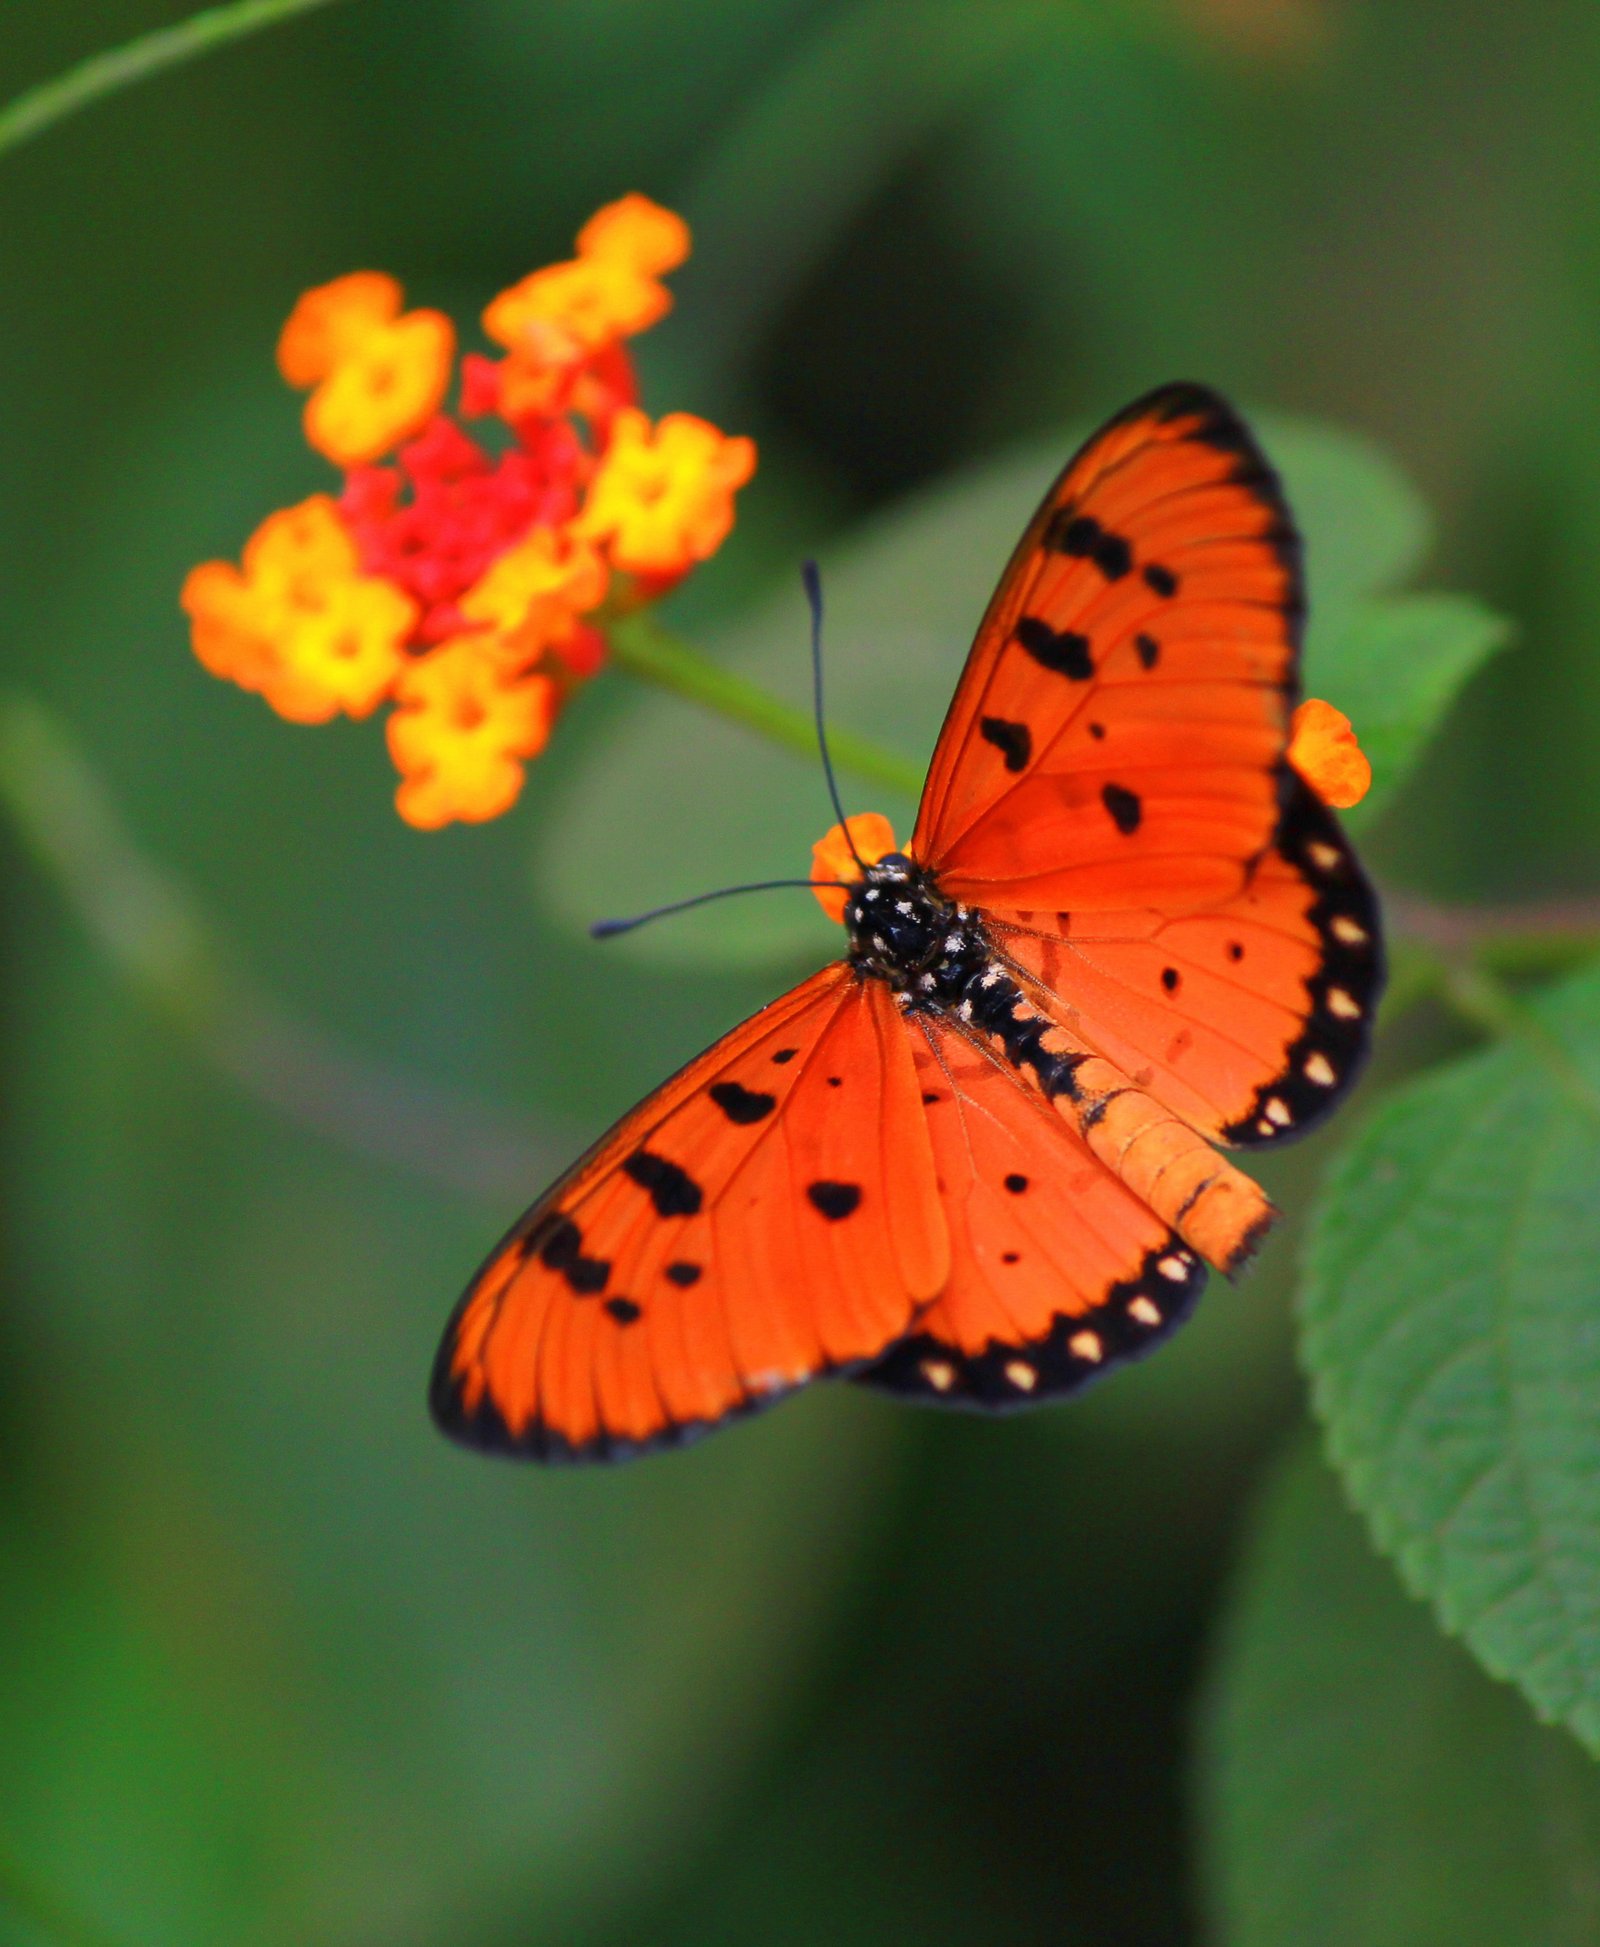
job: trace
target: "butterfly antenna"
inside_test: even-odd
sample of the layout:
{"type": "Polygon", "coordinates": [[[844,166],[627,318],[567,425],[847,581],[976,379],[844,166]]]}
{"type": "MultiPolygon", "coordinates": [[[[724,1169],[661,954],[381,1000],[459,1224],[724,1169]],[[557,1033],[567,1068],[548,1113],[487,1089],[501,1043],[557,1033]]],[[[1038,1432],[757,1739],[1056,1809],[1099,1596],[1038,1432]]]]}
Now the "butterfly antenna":
{"type": "Polygon", "coordinates": [[[798,878],[758,882],[722,888],[679,900],[628,918],[599,920],[589,925],[590,936],[597,939],[614,937],[666,916],[731,896],[774,889],[830,887],[855,890],[853,885],[843,881],[824,881],[798,878]]]}
{"type": "Polygon", "coordinates": [[[823,602],[819,569],[815,560],[807,559],[802,563],[801,574],[811,614],[811,653],[815,726],[827,787],[838,822],[852,856],[864,875],[869,869],[857,850],[844,812],[828,748],[824,715],[822,646],[823,602]]]}

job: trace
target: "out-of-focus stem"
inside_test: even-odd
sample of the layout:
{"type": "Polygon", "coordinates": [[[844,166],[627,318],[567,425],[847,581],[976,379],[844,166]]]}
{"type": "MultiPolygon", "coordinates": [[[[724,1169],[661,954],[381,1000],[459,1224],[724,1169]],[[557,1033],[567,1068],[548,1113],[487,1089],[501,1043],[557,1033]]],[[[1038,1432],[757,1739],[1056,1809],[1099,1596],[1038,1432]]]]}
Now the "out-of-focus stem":
{"type": "Polygon", "coordinates": [[[208,8],[186,20],[142,36],[122,46],[93,55],[68,71],[23,92],[0,110],[0,155],[18,146],[85,107],[128,86],[270,25],[333,3],[337,0],[237,0],[233,3],[208,8]]]}
{"type": "MultiPolygon", "coordinates": [[[[637,612],[608,624],[607,634],[614,662],[630,674],[699,704],[803,756],[817,758],[816,730],[810,714],[776,699],[756,685],[718,665],[681,638],[665,630],[645,612],[637,612]]],[[[857,735],[828,727],[829,750],[836,767],[915,801],[922,787],[921,767],[857,735]]]]}
{"type": "Polygon", "coordinates": [[[56,719],[31,697],[0,695],[0,803],[33,855],[78,913],[113,965],[179,1024],[215,1066],[241,1087],[285,1116],[355,1151],[490,1202],[529,1196],[558,1165],[561,1156],[486,1107],[463,1101],[364,1057],[261,993],[220,942],[186,889],[139,850],[92,766],[56,719]]]}

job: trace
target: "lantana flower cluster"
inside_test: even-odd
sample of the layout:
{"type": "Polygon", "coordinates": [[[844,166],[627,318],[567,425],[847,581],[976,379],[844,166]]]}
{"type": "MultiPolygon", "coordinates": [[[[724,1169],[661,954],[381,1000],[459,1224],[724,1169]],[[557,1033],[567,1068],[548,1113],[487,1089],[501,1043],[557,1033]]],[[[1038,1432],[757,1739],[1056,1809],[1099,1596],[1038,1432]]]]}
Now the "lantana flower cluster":
{"type": "Polygon", "coordinates": [[[457,364],[455,327],[441,312],[404,308],[402,286],[384,273],[358,271],[306,292],[283,327],[276,356],[285,380],[308,393],[303,420],[308,443],[343,472],[343,486],[270,515],[245,545],[241,565],[208,561],[189,574],[181,596],[198,658],[207,669],[261,695],[282,718],[305,723],[369,716],[385,704],[400,815],[419,828],[493,818],[510,808],[569,695],[603,666],[607,620],[659,598],[720,546],[734,523],[734,496],[755,471],[755,445],[684,412],[652,421],[641,409],[627,340],[659,321],[673,302],[662,278],[688,257],[690,236],[681,218],[637,194],[602,208],[579,232],[575,258],[539,269],[496,297],[483,314],[484,335],[504,354],[461,357],[456,410],[445,408],[457,364]]]}

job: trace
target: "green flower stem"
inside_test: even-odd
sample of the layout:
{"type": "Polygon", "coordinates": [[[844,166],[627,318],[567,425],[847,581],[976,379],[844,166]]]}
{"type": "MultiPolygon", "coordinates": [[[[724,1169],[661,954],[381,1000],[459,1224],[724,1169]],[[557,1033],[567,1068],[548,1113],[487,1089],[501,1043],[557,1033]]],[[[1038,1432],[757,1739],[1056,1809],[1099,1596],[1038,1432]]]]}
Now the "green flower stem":
{"type": "Polygon", "coordinates": [[[126,87],[276,23],[330,4],[336,0],[236,0],[232,3],[208,8],[188,19],[93,56],[63,74],[31,88],[0,109],[0,154],[16,147],[87,106],[126,87]]]}
{"type": "Polygon", "coordinates": [[[278,1113],[349,1150],[445,1186],[472,1201],[498,1202],[526,1192],[529,1183],[554,1173],[562,1148],[482,1104],[465,1101],[352,1050],[260,991],[207,922],[193,894],[140,850],[91,764],[56,718],[30,697],[0,693],[0,805],[33,857],[75,910],[107,959],[151,1005],[167,1014],[224,1077],[278,1113]]]}
{"type": "MultiPolygon", "coordinates": [[[[608,624],[607,637],[614,662],[635,677],[701,705],[808,759],[817,759],[816,729],[810,714],[782,702],[746,679],[726,670],[640,611],[608,624]]],[[[921,792],[922,768],[858,735],[828,727],[829,750],[835,766],[914,802],[921,792]]]]}
{"type": "Polygon", "coordinates": [[[5,1839],[0,1836],[0,1916],[9,1915],[21,1921],[29,1939],[52,1942],[55,1947],[113,1947],[112,1937],[89,1923],[83,1916],[73,1912],[32,1873],[24,1868],[5,1839]]]}

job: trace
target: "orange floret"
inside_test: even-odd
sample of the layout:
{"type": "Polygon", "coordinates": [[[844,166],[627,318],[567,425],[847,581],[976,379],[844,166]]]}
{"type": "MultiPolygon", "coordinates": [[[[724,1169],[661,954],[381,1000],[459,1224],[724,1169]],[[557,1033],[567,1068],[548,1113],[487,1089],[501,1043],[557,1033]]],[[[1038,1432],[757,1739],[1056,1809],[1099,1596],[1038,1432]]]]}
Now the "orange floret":
{"type": "Polygon", "coordinates": [[[373,463],[423,430],[442,404],[449,384],[455,347],[454,326],[442,313],[418,309],[369,332],[325,377],[307,400],[304,423],[308,443],[336,465],[346,469],[373,463]]]}
{"type": "MultiPolygon", "coordinates": [[[[899,849],[891,823],[879,813],[850,815],[845,826],[835,825],[812,847],[811,881],[857,883],[863,878],[856,854],[868,866],[899,849]]],[[[816,883],[814,895],[831,921],[842,924],[850,893],[840,884],[816,883]]]]}
{"type": "Polygon", "coordinates": [[[358,719],[371,713],[391,689],[403,662],[403,645],[417,617],[414,603],[390,583],[360,574],[355,551],[329,498],[318,496],[268,517],[245,547],[243,573],[223,561],[201,564],[185,580],[180,602],[191,619],[195,654],[208,670],[261,694],[280,715],[295,722],[323,722],[342,712],[358,719]]]}
{"type": "Polygon", "coordinates": [[[1361,749],[1348,717],[1328,703],[1315,697],[1300,704],[1293,715],[1288,760],[1325,803],[1337,808],[1348,808],[1362,801],[1372,782],[1371,764],[1361,749]]]}
{"type": "Polygon", "coordinates": [[[591,544],[558,529],[538,527],[496,561],[458,603],[467,619],[485,624],[496,653],[523,664],[546,649],[566,644],[574,635],[580,618],[597,608],[606,594],[610,571],[591,544]]]}
{"type": "Polygon", "coordinates": [[[653,429],[644,412],[626,408],[615,415],[611,438],[576,526],[578,532],[606,545],[613,565],[623,571],[653,577],[675,577],[715,552],[733,526],[735,493],[754,473],[757,449],[747,437],[727,437],[706,421],[685,413],[668,414],[653,429]]]}
{"type": "Polygon", "coordinates": [[[665,286],[625,261],[605,259],[574,259],[535,271],[495,298],[483,313],[483,329],[493,341],[538,363],[564,363],[600,349],[614,340],[652,327],[671,307],[671,297],[665,286]]]}
{"type": "Polygon", "coordinates": [[[619,260],[642,272],[659,276],[680,266],[690,254],[690,230],[682,218],[639,193],[631,193],[603,207],[592,216],[577,235],[577,249],[580,257],[619,260]]]}
{"type": "Polygon", "coordinates": [[[669,311],[673,299],[658,276],[680,264],[689,253],[689,231],[681,219],[642,196],[632,194],[599,210],[578,235],[578,257],[537,270],[494,298],[482,316],[487,336],[536,366],[566,364],[650,327],[669,311]]]}
{"type": "Polygon", "coordinates": [[[386,273],[366,271],[347,274],[303,293],[280,334],[276,355],[281,374],[290,385],[303,389],[317,384],[354,353],[373,331],[393,321],[400,313],[403,297],[401,284],[386,273]]]}
{"type": "Polygon", "coordinates": [[[419,829],[436,829],[452,821],[483,822],[508,810],[521,792],[525,760],[538,754],[547,741],[560,700],[556,685],[544,675],[510,677],[475,637],[451,640],[409,666],[396,689],[398,707],[386,724],[389,749],[403,779],[395,798],[400,816],[419,829]]]}

